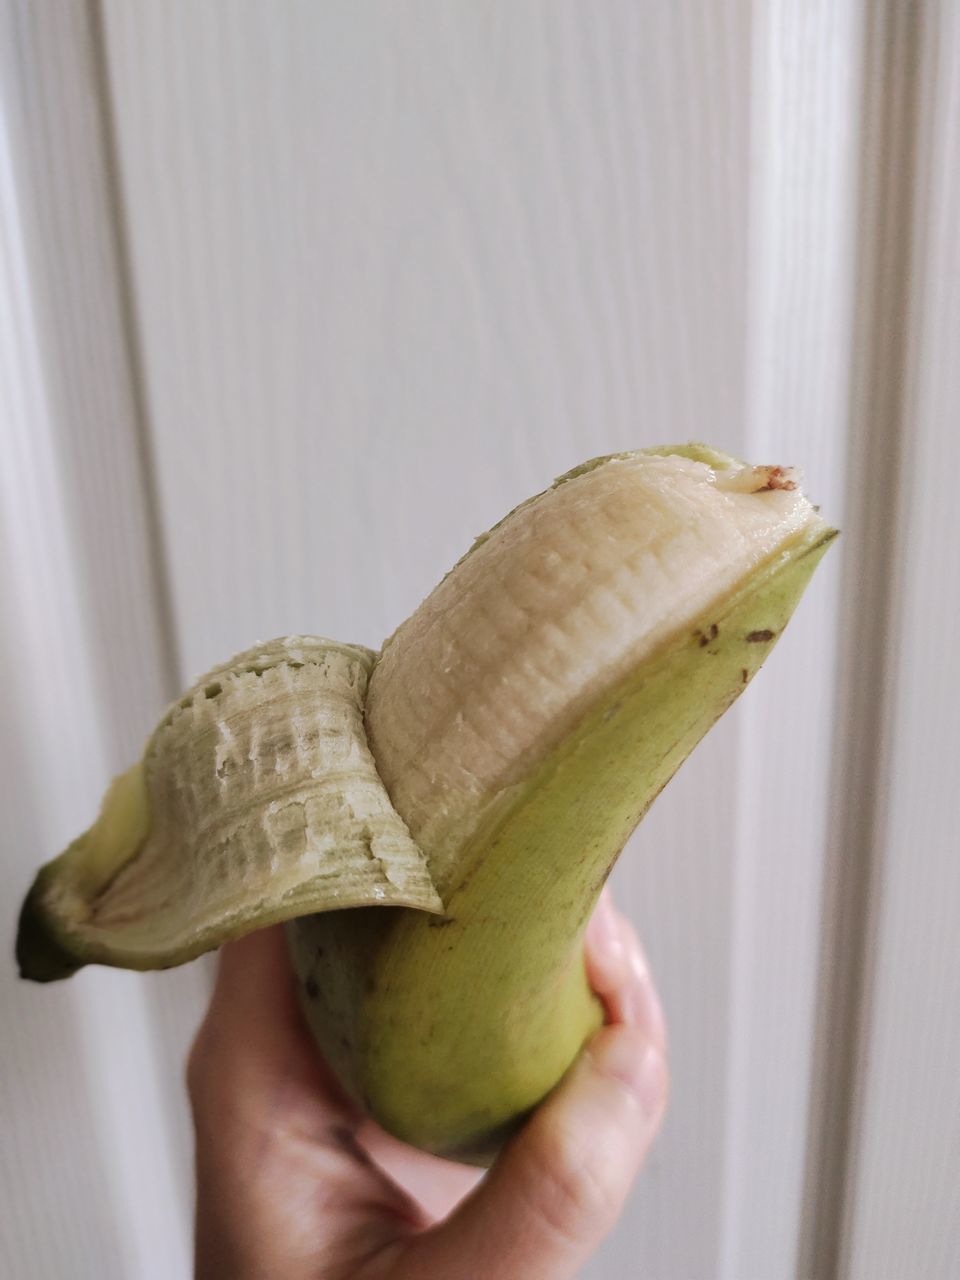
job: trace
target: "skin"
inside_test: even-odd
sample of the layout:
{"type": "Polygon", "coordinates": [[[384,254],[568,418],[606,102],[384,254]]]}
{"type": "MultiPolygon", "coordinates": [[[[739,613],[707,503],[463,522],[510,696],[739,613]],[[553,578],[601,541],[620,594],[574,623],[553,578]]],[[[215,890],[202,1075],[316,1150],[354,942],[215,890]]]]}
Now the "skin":
{"type": "Polygon", "coordinates": [[[493,1276],[556,1280],[573,1277],[613,1225],[660,1125],[668,1091],[665,1024],[649,970],[633,930],[603,893],[587,933],[586,960],[590,984],[604,1002],[607,1022],[555,1090],[509,1143],[486,1175],[406,1147],[363,1118],[319,1058],[302,1019],[280,928],[267,929],[223,948],[215,991],[189,1058],[188,1085],[196,1130],[196,1279],[208,1280],[467,1280],[493,1276]]]}

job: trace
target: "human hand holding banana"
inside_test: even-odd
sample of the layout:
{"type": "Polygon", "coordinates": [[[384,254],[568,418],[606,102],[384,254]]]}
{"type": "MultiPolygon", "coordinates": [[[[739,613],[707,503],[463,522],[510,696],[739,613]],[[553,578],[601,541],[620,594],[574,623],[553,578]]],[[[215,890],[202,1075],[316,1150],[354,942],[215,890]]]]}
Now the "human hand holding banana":
{"type": "Polygon", "coordinates": [[[590,983],[605,1005],[607,1023],[556,1090],[506,1146],[480,1186],[478,1172],[400,1144],[364,1117],[317,1055],[297,1005],[293,979],[279,930],[266,930],[224,948],[214,997],[191,1054],[188,1077],[197,1133],[197,1280],[273,1275],[288,1280],[461,1280],[476,1277],[564,1280],[574,1275],[613,1224],[662,1118],[666,1095],[665,1032],[662,1014],[636,935],[604,892],[587,930],[585,955],[590,983]]]}

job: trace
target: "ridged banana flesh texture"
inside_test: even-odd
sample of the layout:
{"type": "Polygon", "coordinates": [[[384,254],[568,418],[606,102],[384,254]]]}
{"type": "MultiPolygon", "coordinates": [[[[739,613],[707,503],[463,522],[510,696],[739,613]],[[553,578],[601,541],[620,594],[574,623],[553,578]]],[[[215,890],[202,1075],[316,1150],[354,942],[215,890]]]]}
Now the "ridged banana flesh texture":
{"type": "Polygon", "coordinates": [[[834,531],[818,516],[788,468],[748,466],[702,445],[624,453],[586,463],[519,507],[480,538],[380,652],[303,635],[270,641],[211,671],[165,713],[138,763],[113,782],[95,825],[40,871],[24,905],[17,944],[22,975],[44,982],[93,962],[141,969],[169,967],[268,923],[285,921],[304,1011],[318,1044],[346,1088],[392,1133],[427,1150],[483,1164],[557,1082],[603,1017],[583,972],[582,931],[619,850],[649,805],[710,726],[742,691],[782,631],[834,531]]]}

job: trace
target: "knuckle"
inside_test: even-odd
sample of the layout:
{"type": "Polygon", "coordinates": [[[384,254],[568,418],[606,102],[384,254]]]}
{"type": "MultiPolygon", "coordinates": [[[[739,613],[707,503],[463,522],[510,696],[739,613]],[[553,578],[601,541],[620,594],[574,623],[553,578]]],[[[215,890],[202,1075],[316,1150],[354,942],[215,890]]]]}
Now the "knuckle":
{"type": "Polygon", "coordinates": [[[555,1131],[546,1135],[528,1185],[532,1211],[550,1232],[568,1242],[579,1241],[587,1230],[592,1235],[606,1232],[615,1221],[617,1199],[606,1175],[606,1165],[602,1151],[564,1131],[555,1131]]]}

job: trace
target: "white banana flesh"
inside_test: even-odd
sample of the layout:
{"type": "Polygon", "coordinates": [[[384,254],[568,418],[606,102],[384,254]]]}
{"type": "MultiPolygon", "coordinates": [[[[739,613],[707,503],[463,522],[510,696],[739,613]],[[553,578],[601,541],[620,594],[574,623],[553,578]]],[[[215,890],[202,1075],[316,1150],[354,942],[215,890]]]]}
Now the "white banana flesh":
{"type": "Polygon", "coordinates": [[[458,852],[497,795],[519,782],[573,727],[599,696],[727,595],[754,570],[808,528],[828,528],[799,489],[796,473],[779,468],[730,465],[723,469],[687,457],[632,454],[563,479],[485,535],[384,646],[371,681],[365,717],[370,744],[394,804],[430,861],[430,871],[442,897],[462,872],[458,852]]]}

